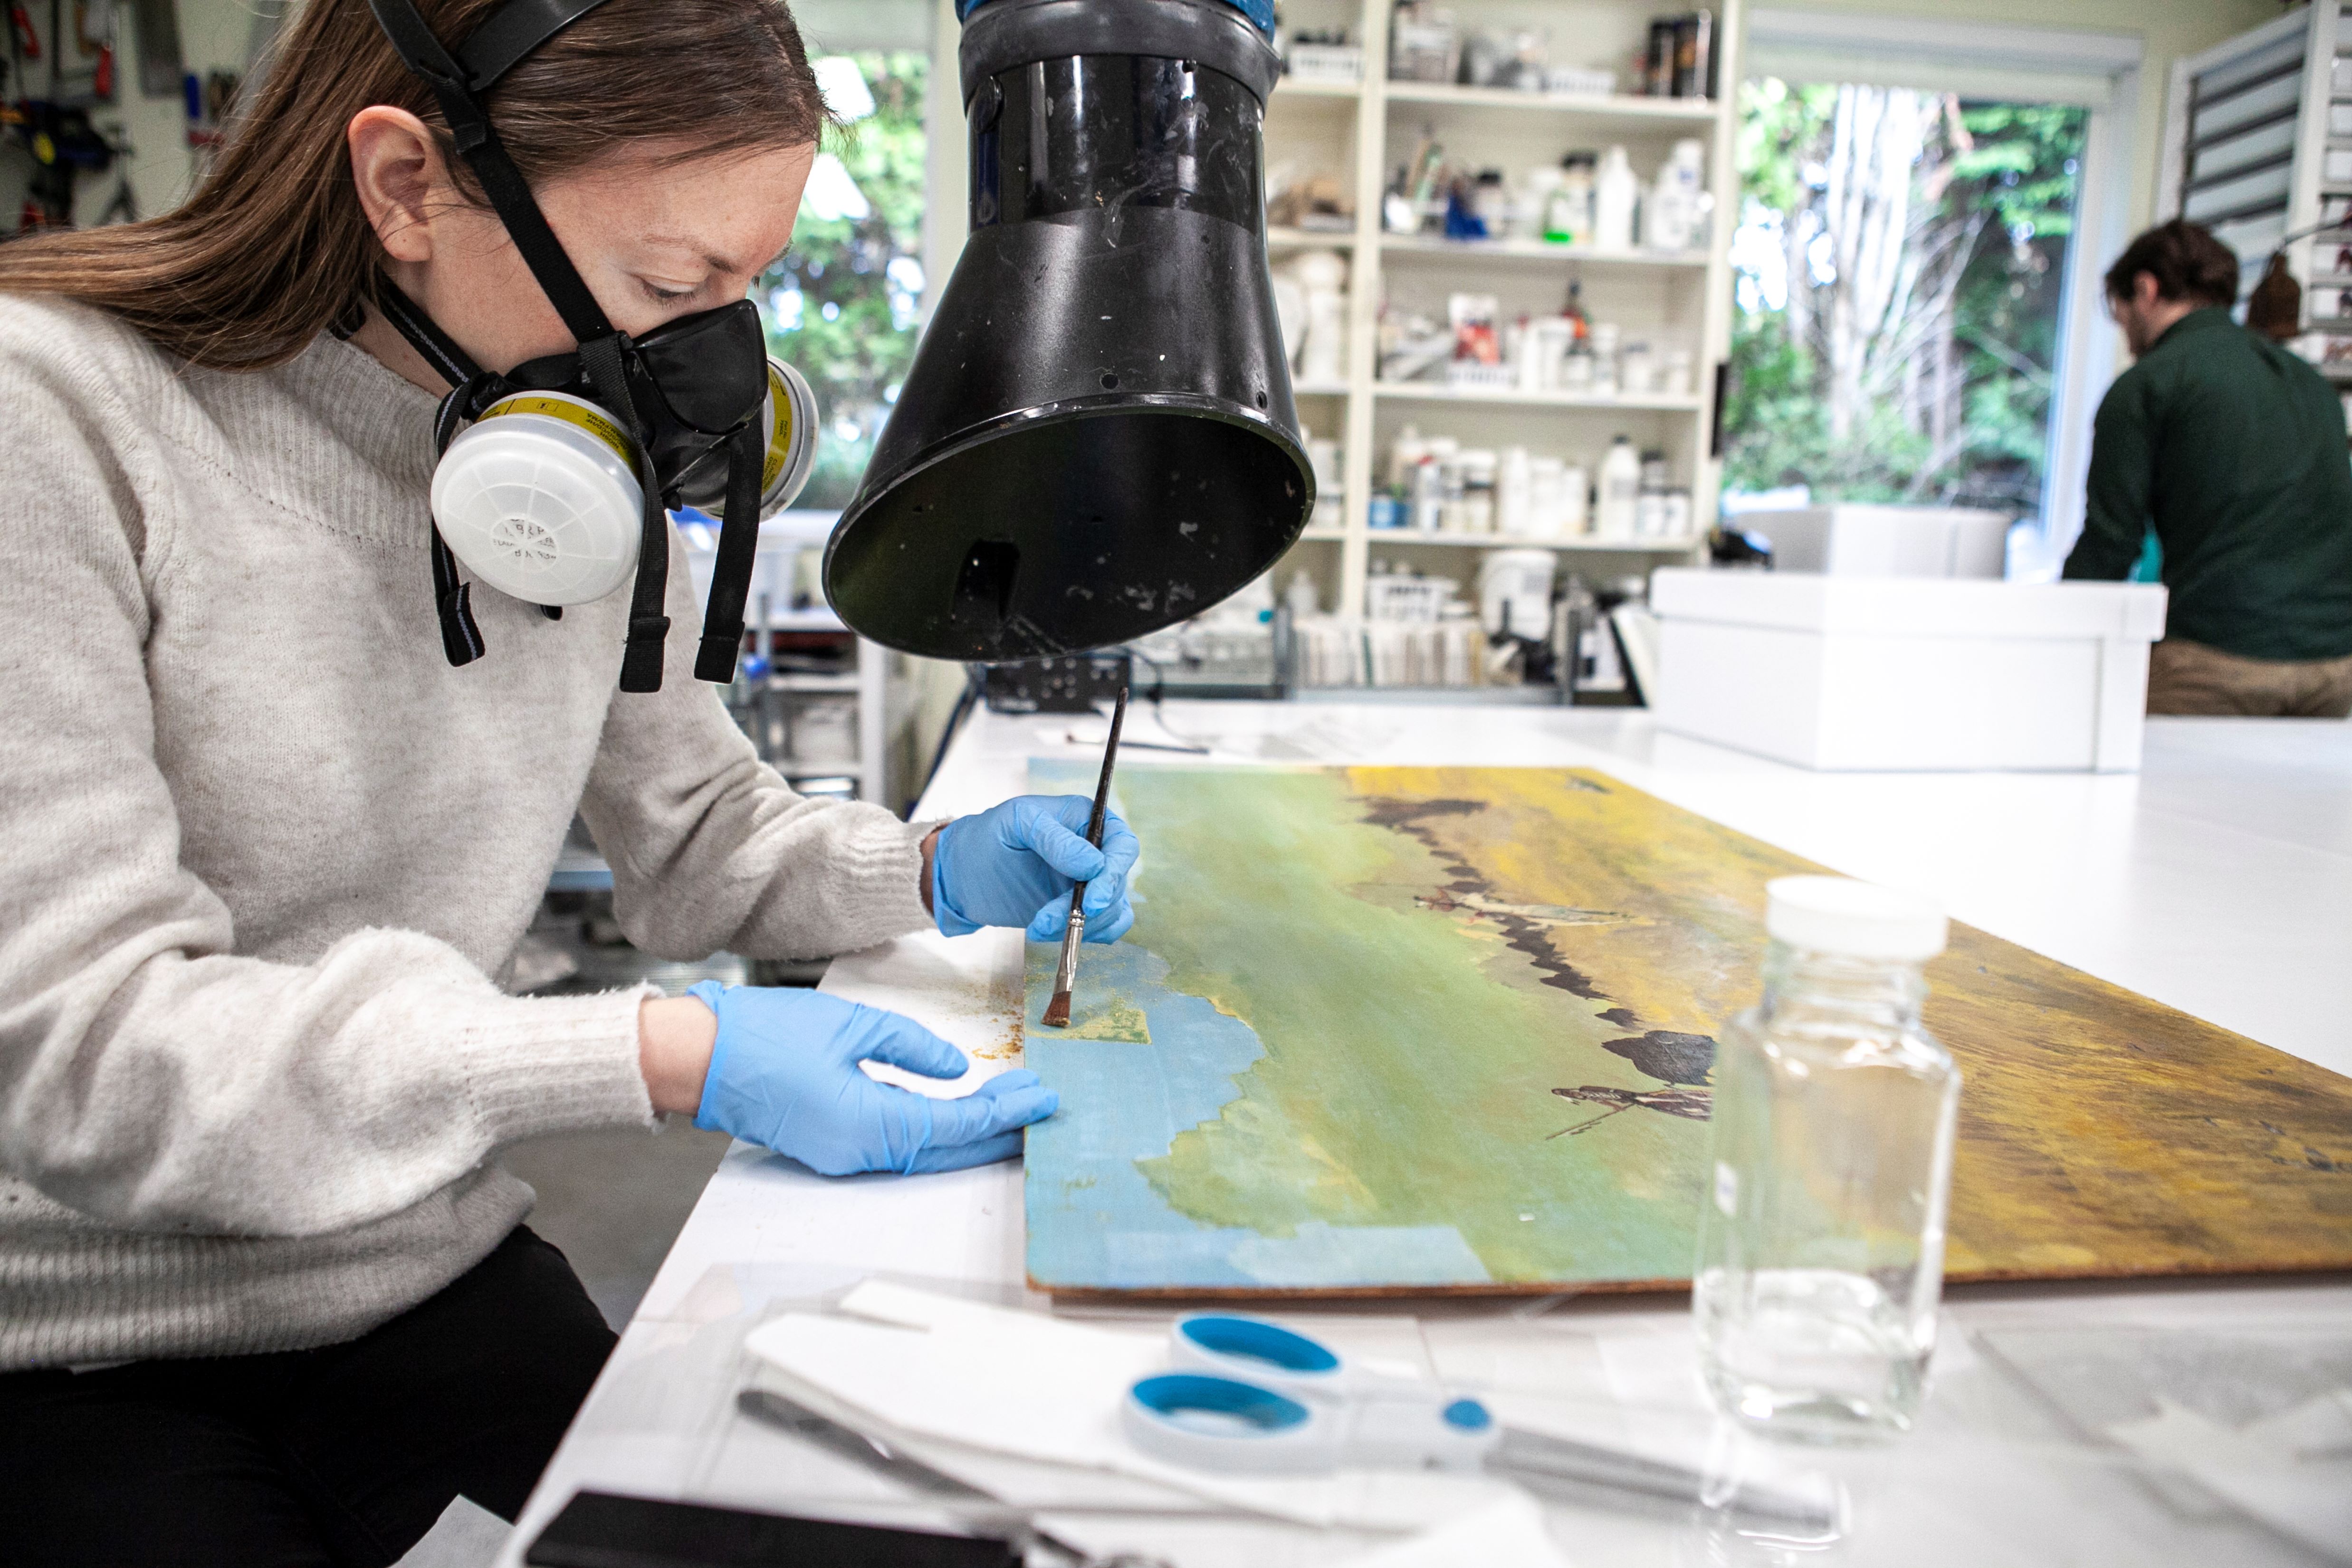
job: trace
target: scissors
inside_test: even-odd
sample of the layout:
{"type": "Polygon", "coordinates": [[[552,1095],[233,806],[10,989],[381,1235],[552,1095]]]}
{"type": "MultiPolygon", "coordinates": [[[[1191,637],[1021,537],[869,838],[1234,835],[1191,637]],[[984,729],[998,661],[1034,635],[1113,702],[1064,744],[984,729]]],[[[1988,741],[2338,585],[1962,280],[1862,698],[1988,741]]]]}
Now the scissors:
{"type": "Polygon", "coordinates": [[[1744,1486],[1730,1492],[1700,1470],[1577,1441],[1505,1427],[1480,1399],[1433,1382],[1350,1363],[1321,1342],[1269,1321],[1244,1314],[1200,1313],[1180,1317],[1171,1330],[1171,1370],[1136,1379],[1121,1403],[1122,1429],[1140,1451],[1190,1468],[1230,1475],[1313,1476],[1348,1468],[1486,1473],[1566,1500],[1589,1500],[1591,1491],[1631,1492],[1674,1503],[1696,1503],[1827,1533],[1838,1523],[1835,1500],[1744,1486]]]}

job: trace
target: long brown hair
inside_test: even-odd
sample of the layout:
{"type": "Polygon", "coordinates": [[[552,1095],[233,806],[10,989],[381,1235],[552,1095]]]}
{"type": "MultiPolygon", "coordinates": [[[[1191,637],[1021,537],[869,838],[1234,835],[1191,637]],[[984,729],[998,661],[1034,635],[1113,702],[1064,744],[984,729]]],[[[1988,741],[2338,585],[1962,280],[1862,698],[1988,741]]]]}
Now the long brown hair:
{"type": "MultiPolygon", "coordinates": [[[[431,127],[461,192],[480,200],[426,88],[400,63],[362,0],[310,0],[281,37],[269,68],[208,174],[184,205],[146,223],[30,237],[0,246],[0,291],[58,294],[110,310],[170,353],[207,368],[257,371],[285,362],[373,290],[382,247],[357,199],[344,130],[360,110],[378,103],[409,110],[431,127]]],[[[611,0],[558,35],[504,78],[486,100],[494,124],[519,169],[536,186],[629,143],[676,142],[698,157],[814,143],[828,120],[785,0],[611,0]]],[[[460,43],[500,0],[417,0],[418,9],[444,43],[460,43]]]]}

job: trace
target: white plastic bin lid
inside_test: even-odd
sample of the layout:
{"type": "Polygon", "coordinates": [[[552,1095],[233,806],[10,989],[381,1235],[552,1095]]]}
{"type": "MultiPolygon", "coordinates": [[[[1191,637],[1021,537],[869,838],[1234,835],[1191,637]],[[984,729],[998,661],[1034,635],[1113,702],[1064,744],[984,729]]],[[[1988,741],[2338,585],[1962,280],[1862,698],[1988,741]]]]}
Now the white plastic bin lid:
{"type": "Polygon", "coordinates": [[[2023,638],[2100,638],[2152,642],[2163,637],[2167,592],[2161,584],[2074,582],[2039,584],[1985,580],[1924,578],[1872,578],[1743,570],[1662,568],[1652,574],[1651,605],[1663,617],[1818,632],[1920,637],[1971,636],[2023,638]]]}
{"type": "Polygon", "coordinates": [[[1767,929],[1771,938],[1798,949],[1859,958],[1920,962],[1942,952],[1947,945],[1947,919],[1941,908],[1926,900],[1864,881],[1831,877],[1807,876],[1778,879],[1768,884],[1767,929]]]}

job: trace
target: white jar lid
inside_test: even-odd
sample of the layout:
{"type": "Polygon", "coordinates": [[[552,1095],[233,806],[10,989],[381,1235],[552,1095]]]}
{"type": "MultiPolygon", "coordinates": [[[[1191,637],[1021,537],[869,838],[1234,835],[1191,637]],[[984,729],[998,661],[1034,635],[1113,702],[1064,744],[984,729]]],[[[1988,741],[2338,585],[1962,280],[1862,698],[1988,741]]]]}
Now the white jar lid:
{"type": "Polygon", "coordinates": [[[1873,884],[1842,878],[1807,876],[1779,879],[1768,883],[1767,929],[1771,938],[1799,949],[1853,957],[1916,962],[1939,954],[1947,945],[1947,918],[1940,908],[1928,900],[1873,884]]]}

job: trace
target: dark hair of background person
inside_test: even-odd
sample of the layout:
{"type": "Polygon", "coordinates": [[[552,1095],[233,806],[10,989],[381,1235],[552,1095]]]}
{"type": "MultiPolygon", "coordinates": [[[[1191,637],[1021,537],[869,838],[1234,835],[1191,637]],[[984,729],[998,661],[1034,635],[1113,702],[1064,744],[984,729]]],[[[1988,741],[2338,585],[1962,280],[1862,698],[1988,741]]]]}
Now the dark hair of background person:
{"type": "MultiPolygon", "coordinates": [[[[371,104],[405,108],[429,125],[463,195],[484,201],[425,86],[401,63],[362,0],[310,0],[284,31],[211,169],[184,205],[143,223],[30,237],[0,247],[0,292],[57,294],[111,311],[169,353],[208,369],[258,370],[284,363],[375,289],[383,248],[359,202],[344,136],[351,119],[371,104]]],[[[611,0],[561,32],[503,78],[486,100],[491,120],[523,177],[536,187],[622,148],[666,142],[672,162],[815,143],[830,121],[785,0],[611,0]]],[[[502,0],[417,0],[418,10],[445,45],[458,45],[502,0]]]]}
{"type": "Polygon", "coordinates": [[[2232,306],[2237,299],[2240,272],[2239,258],[2202,226],[2176,219],[2141,233],[2129,244],[2105,277],[2105,290],[2112,299],[2129,300],[2135,292],[2137,275],[2145,272],[2154,277],[2159,297],[2167,300],[2188,300],[2200,306],[2232,306]]]}

